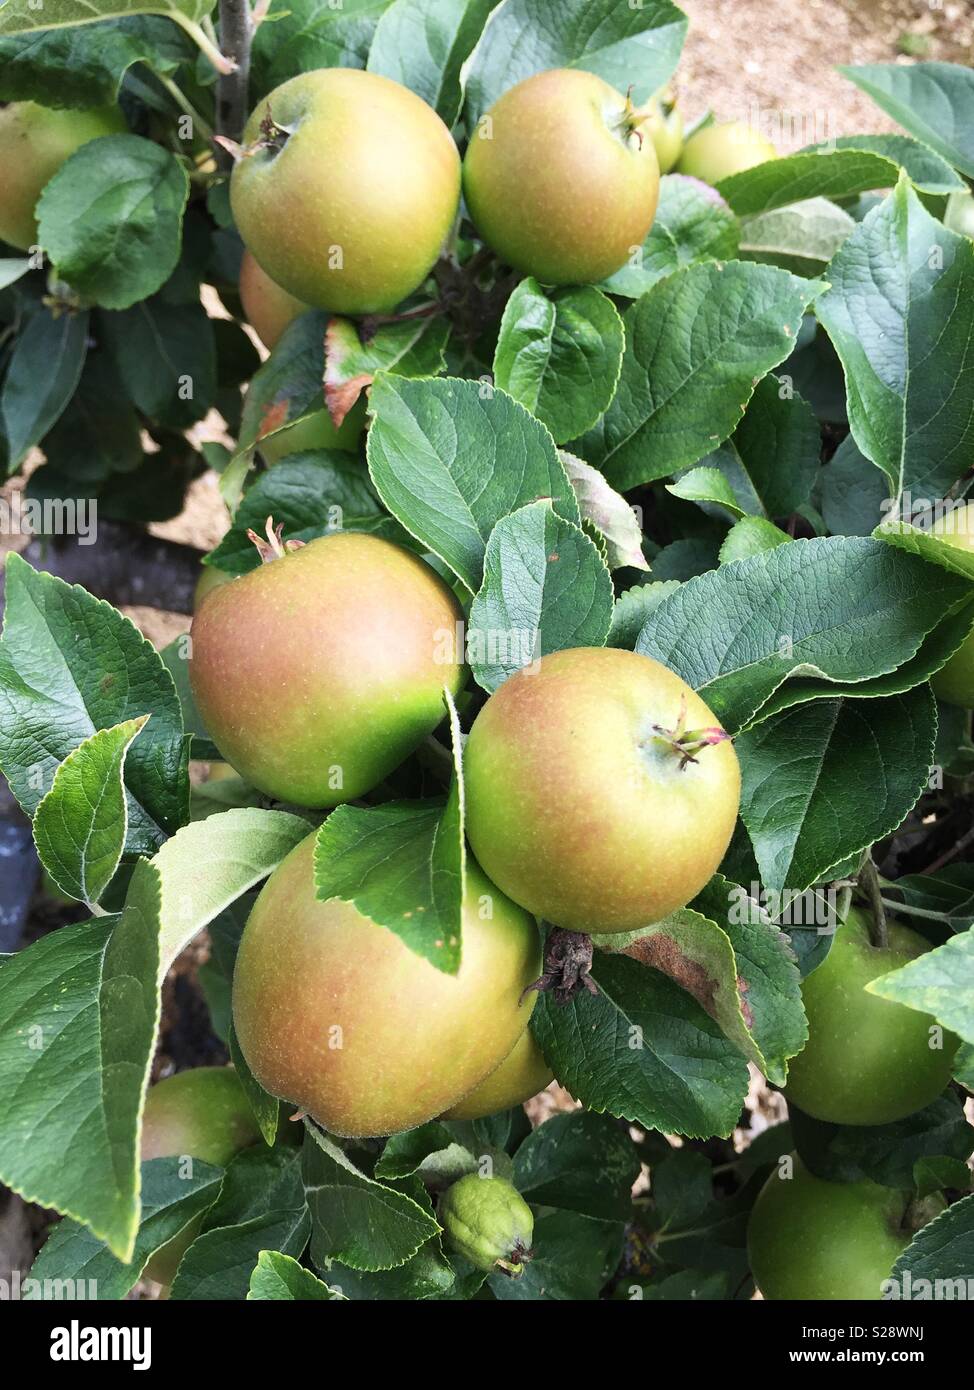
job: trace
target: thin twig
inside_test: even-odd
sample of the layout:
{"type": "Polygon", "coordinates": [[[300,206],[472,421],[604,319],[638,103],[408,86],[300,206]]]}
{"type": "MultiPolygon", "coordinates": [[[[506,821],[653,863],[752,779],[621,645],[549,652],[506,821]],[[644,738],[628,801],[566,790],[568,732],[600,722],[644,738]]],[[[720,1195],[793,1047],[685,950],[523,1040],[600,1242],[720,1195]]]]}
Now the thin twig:
{"type": "Polygon", "coordinates": [[[868,895],[872,909],[872,918],[870,926],[870,934],[874,947],[885,948],[888,944],[888,937],[886,913],[878,871],[870,853],[866,857],[861,867],[858,879],[860,886],[868,895]]]}
{"type": "Polygon", "coordinates": [[[931,874],[943,867],[971,844],[974,843],[974,827],[972,827],[949,849],[942,854],[923,870],[923,874],[931,874]]]}

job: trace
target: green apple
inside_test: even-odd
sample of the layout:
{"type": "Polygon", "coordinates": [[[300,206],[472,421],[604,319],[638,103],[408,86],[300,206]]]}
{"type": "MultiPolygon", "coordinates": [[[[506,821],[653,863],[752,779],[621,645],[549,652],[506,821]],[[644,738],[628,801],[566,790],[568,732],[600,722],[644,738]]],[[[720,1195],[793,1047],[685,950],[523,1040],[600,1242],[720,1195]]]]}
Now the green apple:
{"type": "Polygon", "coordinates": [[[745,122],[729,122],[709,125],[695,132],[685,143],[677,165],[677,172],[697,178],[714,186],[724,179],[778,157],[773,144],[745,122]]]}
{"type": "Polygon", "coordinates": [[[871,943],[867,916],[854,908],[843,925],[839,926],[826,959],[802,982],[802,996],[808,1020],[809,1038],[804,1050],[790,1061],[785,1098],[816,1119],[844,1125],[879,1125],[899,1120],[932,1103],[949,1083],[958,1040],[949,1033],[937,1047],[938,1033],[929,1033],[935,1022],[930,1016],[865,991],[867,983],[912,961],[930,949],[929,943],[914,931],[894,921],[888,921],[888,946],[878,948],[871,943]]]}
{"type": "Polygon", "coordinates": [[[645,138],[641,129],[644,118],[628,100],[599,77],[579,69],[556,69],[531,76],[505,92],[473,131],[463,164],[463,190],[470,216],[481,237],[506,264],[547,284],[594,283],[617,271],[641,246],[655,215],[659,190],[659,168],[652,138],[645,138]]]}
{"type": "Polygon", "coordinates": [[[674,168],[683,148],[683,123],[681,114],[675,103],[664,94],[651,99],[645,110],[645,118],[639,129],[644,135],[648,134],[653,143],[661,174],[665,175],[674,168]]]}
{"type": "Polygon", "coordinates": [[[896,1259],[912,1239],[913,1230],[906,1220],[910,1203],[909,1194],[865,1181],[846,1183],[827,1182],[815,1177],[794,1154],[792,1175],[784,1178],[774,1171],[760,1192],[749,1219],[748,1244],[752,1275],[765,1300],[823,1301],[832,1300],[879,1300],[896,1259]]]}
{"type": "MultiPolygon", "coordinates": [[[[147,1093],[142,1122],[141,1156],[143,1160],[175,1156],[191,1157],[224,1168],[238,1152],[257,1142],[261,1136],[245,1093],[235,1072],[229,1067],[201,1067],[182,1072],[158,1082],[147,1093]]],[[[165,1285],[170,1285],[183,1254],[199,1232],[203,1219],[199,1215],[153,1255],[145,1271],[147,1277],[165,1285]]]]}
{"type": "Polygon", "coordinates": [[[94,138],[126,131],[125,122],[118,107],[102,107],[80,110],[59,110],[25,100],[0,107],[0,240],[25,251],[37,243],[36,203],[44,187],[76,150],[94,138]]]}
{"type": "Polygon", "coordinates": [[[443,686],[458,694],[466,675],[454,641],[461,610],[452,593],[431,567],[415,554],[378,537],[346,531],[316,539],[211,592],[193,618],[189,678],[203,722],[222,755],[248,783],[272,797],[312,808],[328,808],[364,795],[399,765],[445,717],[443,686]]]}
{"type": "Polygon", "coordinates": [[[951,194],[948,199],[947,206],[944,216],[944,224],[950,229],[969,238],[974,239],[974,194],[969,190],[963,190],[951,194]]]}
{"type": "Polygon", "coordinates": [[[203,565],[194,590],[193,609],[194,614],[207,596],[215,590],[234,580],[237,576],[211,565],[203,565]]]}
{"type": "Polygon", "coordinates": [[[241,259],[239,278],[239,295],[246,319],[267,349],[272,350],[290,323],[301,314],[308,310],[309,306],[286,292],[264,272],[250,252],[245,250],[241,259]]]}
{"type": "Polygon", "coordinates": [[[280,85],[257,105],[244,134],[246,153],[236,164],[231,179],[231,206],[243,241],[268,276],[301,302],[344,315],[391,310],[424,282],[451,231],[459,201],[460,163],[454,140],[436,112],[411,91],[386,77],[348,67],[304,72],[280,85]]]}
{"type": "Polygon", "coordinates": [[[327,409],[323,408],[294,423],[272,433],[258,441],[258,447],[266,463],[270,466],[289,456],[302,451],[318,449],[337,449],[357,454],[366,419],[366,399],[363,393],[348,412],[340,426],[334,424],[327,409]]]}
{"type": "Polygon", "coordinates": [[[314,897],[314,833],[293,850],[271,876],[255,903],[243,935],[235,968],[232,1005],[235,1033],[251,1070],[266,1090],[308,1112],[330,1132],[344,1136],[384,1135],[409,1129],[435,1117],[468,1093],[507,1056],[529,1021],[535,995],[520,996],[540,971],[540,938],[534,922],[490,884],[476,865],[469,862],[463,917],[462,964],[452,976],[409,949],[396,934],[366,917],[351,903],[314,897]]]}
{"type": "Polygon", "coordinates": [[[465,747],[467,831],[473,850],[488,876],[524,908],[565,929],[594,933],[628,932],[656,922],[694,897],[716,871],[733,833],[739,805],[740,773],[734,749],[707,706],[674,672],[645,656],[615,648],[575,648],[551,654],[508,679],[487,701],[474,723],[465,747]]]}
{"type": "Polygon", "coordinates": [[[533,1213],[519,1192],[506,1179],[468,1173],[450,1186],[438,1201],[437,1214],[448,1247],[476,1268],[489,1273],[501,1271],[515,1278],[522,1274],[524,1257],[530,1253],[534,1224],[533,1213]]]}
{"type": "Polygon", "coordinates": [[[472,1120],[486,1117],[520,1104],[546,1089],[553,1079],[553,1074],[530,1030],[526,1028],[507,1057],[477,1086],[442,1116],[443,1119],[472,1120]]]}
{"type": "MultiPolygon", "coordinates": [[[[970,634],[942,669],[933,676],[931,684],[937,697],[945,702],[965,708],[974,708],[974,628],[970,634]]],[[[936,519],[931,527],[931,533],[940,536],[953,547],[968,552],[974,552],[974,502],[970,502],[936,519]]]]}

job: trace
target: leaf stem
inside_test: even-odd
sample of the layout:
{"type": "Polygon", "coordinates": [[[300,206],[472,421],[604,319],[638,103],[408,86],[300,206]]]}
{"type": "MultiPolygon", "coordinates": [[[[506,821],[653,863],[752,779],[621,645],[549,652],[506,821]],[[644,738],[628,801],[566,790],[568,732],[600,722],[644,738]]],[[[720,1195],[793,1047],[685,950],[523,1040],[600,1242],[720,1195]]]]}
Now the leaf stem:
{"type": "Polygon", "coordinates": [[[870,851],[866,856],[861,867],[858,878],[859,884],[868,896],[872,910],[872,918],[870,924],[870,935],[873,945],[878,948],[885,948],[888,944],[888,937],[886,913],[878,872],[870,851]]]}
{"type": "Polygon", "coordinates": [[[213,127],[197,110],[173,80],[166,76],[157,74],[158,79],[161,84],[169,93],[175,103],[184,113],[190,117],[202,137],[208,142],[212,141],[214,133],[213,127]]]}
{"type": "Polygon", "coordinates": [[[234,71],[234,61],[224,55],[214,41],[207,34],[201,26],[176,9],[166,11],[170,18],[180,25],[195,43],[217,72],[225,77],[234,71]]]}

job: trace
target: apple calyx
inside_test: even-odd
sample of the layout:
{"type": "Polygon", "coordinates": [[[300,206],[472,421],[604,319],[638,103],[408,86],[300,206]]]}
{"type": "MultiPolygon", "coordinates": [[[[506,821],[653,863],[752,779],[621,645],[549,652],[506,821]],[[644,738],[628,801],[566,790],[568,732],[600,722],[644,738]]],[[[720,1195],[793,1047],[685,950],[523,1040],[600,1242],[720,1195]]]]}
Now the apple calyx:
{"type": "Polygon", "coordinates": [[[600,989],[590,975],[594,950],[591,936],[554,926],[546,939],[542,975],[523,990],[519,1003],[532,991],[553,993],[556,1004],[565,1005],[583,988],[593,995],[598,995],[600,989]]]}
{"type": "Polygon", "coordinates": [[[283,540],[284,523],[278,523],[275,528],[272,516],[268,516],[265,526],[266,540],[251,529],[247,529],[247,537],[256,547],[263,563],[270,563],[283,557],[288,553],[303,547],[305,542],[297,539],[283,540]]]}
{"type": "Polygon", "coordinates": [[[621,117],[615,127],[622,135],[623,142],[627,144],[631,137],[635,136],[641,151],[644,137],[639,127],[650,115],[649,111],[635,108],[631,99],[632,85],[627,88],[625,99],[625,104],[621,117]]]}
{"type": "Polygon", "coordinates": [[[534,1249],[526,1248],[521,1241],[516,1241],[511,1251],[508,1259],[497,1259],[494,1266],[513,1279],[520,1278],[524,1271],[524,1265],[534,1259],[534,1249]]]}
{"type": "Polygon", "coordinates": [[[680,710],[676,725],[672,728],[656,724],[652,725],[654,741],[661,742],[679,755],[681,772],[690,763],[696,764],[698,760],[697,756],[706,746],[713,746],[730,739],[730,735],[718,725],[694,730],[686,730],[687,702],[685,695],[681,699],[680,710]]]}
{"type": "Polygon", "coordinates": [[[260,138],[247,153],[254,152],[258,149],[270,149],[278,153],[283,149],[292,134],[292,130],[279,124],[274,120],[269,107],[260,123],[260,138]]]}

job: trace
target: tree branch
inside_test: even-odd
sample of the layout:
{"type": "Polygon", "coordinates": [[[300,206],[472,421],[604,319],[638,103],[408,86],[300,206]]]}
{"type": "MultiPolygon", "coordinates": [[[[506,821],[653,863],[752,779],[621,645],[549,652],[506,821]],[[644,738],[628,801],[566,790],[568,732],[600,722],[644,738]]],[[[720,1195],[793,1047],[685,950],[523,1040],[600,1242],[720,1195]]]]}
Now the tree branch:
{"type": "MultiPolygon", "coordinates": [[[[248,113],[250,53],[253,25],[249,0],[220,0],[220,40],[223,54],[235,63],[234,70],[218,78],[216,109],[216,133],[237,142],[241,140],[248,113]]],[[[218,145],[217,158],[223,169],[232,167],[233,159],[229,151],[218,145]]]]}

